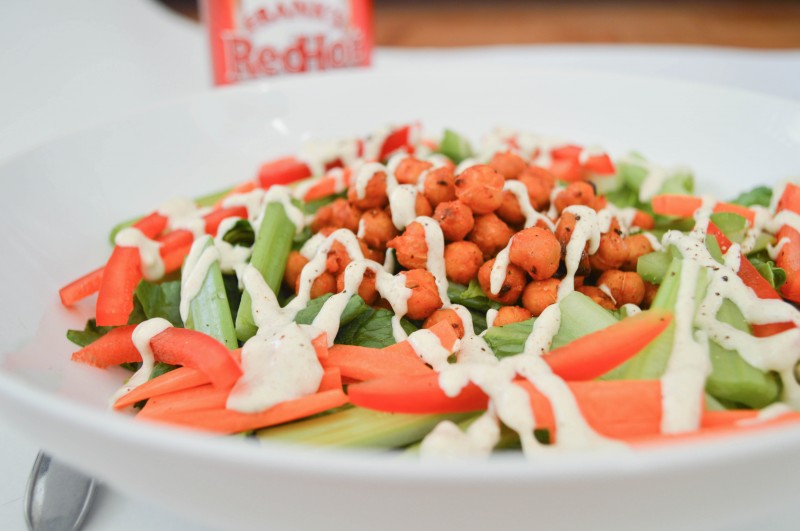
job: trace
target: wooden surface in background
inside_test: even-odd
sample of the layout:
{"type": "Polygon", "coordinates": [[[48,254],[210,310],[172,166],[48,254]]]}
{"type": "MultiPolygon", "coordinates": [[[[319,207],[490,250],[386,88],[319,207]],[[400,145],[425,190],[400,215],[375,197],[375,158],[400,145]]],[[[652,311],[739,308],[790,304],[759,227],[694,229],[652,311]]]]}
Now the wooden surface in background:
{"type": "MultiPolygon", "coordinates": [[[[499,44],[563,44],[568,43],[687,44],[779,49],[784,48],[800,48],[800,1],[689,0],[560,0],[481,0],[374,0],[376,43],[383,46],[469,46],[499,44]]],[[[185,15],[197,18],[196,0],[159,0],[185,15]]]]}

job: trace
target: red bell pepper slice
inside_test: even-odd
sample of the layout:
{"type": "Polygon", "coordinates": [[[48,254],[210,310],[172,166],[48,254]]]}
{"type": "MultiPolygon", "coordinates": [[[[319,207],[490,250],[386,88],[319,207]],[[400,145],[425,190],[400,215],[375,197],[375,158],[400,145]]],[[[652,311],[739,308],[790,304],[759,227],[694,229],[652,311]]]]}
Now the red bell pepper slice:
{"type": "Polygon", "coordinates": [[[406,125],[392,131],[385,139],[382,145],[379,153],[378,160],[385,160],[389,155],[398,150],[405,148],[410,151],[413,147],[410,143],[411,141],[411,131],[412,125],[406,125]]]}
{"type": "Polygon", "coordinates": [[[247,207],[239,205],[238,206],[219,208],[204,216],[205,224],[205,232],[210,235],[216,237],[220,223],[225,219],[231,217],[238,217],[243,219],[247,219],[248,215],[247,207]]]}
{"type": "Polygon", "coordinates": [[[135,222],[132,227],[137,229],[148,238],[153,239],[163,232],[167,228],[168,218],[162,215],[157,212],[153,212],[135,222]]]}
{"type": "Polygon", "coordinates": [[[168,328],[151,339],[150,344],[156,359],[165,363],[195,368],[205,373],[213,384],[218,387],[230,388],[242,375],[241,367],[233,357],[225,345],[212,337],[194,330],[179,328],[168,328]]]}
{"type": "Polygon", "coordinates": [[[268,188],[273,185],[285,185],[311,176],[312,172],[307,164],[291,156],[274,160],[262,165],[259,171],[258,178],[259,185],[263,188],[268,188]]]}
{"type": "Polygon", "coordinates": [[[116,246],[104,269],[96,306],[96,321],[98,326],[118,326],[127,324],[128,318],[134,307],[133,300],[134,291],[143,277],[141,267],[140,256],[138,248],[116,246]]]}

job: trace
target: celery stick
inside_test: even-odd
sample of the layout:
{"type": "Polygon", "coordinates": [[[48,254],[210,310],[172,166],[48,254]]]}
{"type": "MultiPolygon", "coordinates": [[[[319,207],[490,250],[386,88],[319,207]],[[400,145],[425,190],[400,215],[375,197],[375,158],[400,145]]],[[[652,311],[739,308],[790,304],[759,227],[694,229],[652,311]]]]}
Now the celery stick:
{"type": "MultiPolygon", "coordinates": [[[[712,364],[712,372],[707,381],[706,389],[708,393],[719,400],[738,403],[749,407],[758,408],[765,407],[779,398],[780,390],[780,384],[777,375],[773,373],[766,373],[750,365],[735,351],[727,350],[712,341],[710,345],[710,356],[712,364]]],[[[750,332],[750,328],[740,310],[730,300],[725,300],[716,317],[720,320],[740,330],[750,332]]]]}
{"type": "Polygon", "coordinates": [[[639,257],[637,264],[637,273],[646,281],[655,284],[660,284],[672,261],[672,257],[669,253],[662,251],[655,251],[639,257]]]}
{"type": "Polygon", "coordinates": [[[440,422],[444,420],[459,422],[477,413],[439,415],[418,415],[385,413],[356,407],[346,410],[285,425],[257,431],[256,435],[259,439],[324,447],[388,449],[403,447],[420,440],[440,422]]]}
{"type": "Polygon", "coordinates": [[[710,220],[729,240],[735,243],[742,243],[746,235],[748,228],[748,222],[744,217],[735,213],[723,212],[711,214],[710,220]]]}
{"type": "Polygon", "coordinates": [[[459,134],[451,130],[446,129],[439,147],[439,152],[452,160],[456,163],[458,163],[472,156],[474,152],[468,140],[459,134]]]}
{"type": "MultiPolygon", "coordinates": [[[[283,277],[287,259],[290,251],[296,228],[287,215],[282,204],[274,202],[266,206],[262,221],[253,248],[250,264],[256,268],[262,275],[266,283],[276,294],[279,290],[283,277]]],[[[236,320],[236,332],[239,340],[244,341],[255,335],[257,328],[253,320],[250,295],[246,290],[243,294],[236,320]]]]}
{"type": "MultiPolygon", "coordinates": [[[[220,267],[219,262],[214,262],[208,270],[199,292],[190,302],[188,317],[184,326],[208,334],[223,343],[230,349],[234,349],[238,347],[237,337],[220,267]]],[[[208,236],[204,249],[213,246],[213,240],[208,236]]]]}

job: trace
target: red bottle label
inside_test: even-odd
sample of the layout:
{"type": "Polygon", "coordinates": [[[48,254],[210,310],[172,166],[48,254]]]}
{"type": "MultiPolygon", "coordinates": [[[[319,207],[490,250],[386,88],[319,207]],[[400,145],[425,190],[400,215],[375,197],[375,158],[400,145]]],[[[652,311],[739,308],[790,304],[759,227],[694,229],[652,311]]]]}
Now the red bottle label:
{"type": "Polygon", "coordinates": [[[273,0],[203,0],[204,17],[209,36],[214,82],[220,85],[274,75],[370,65],[373,42],[372,27],[372,6],[370,0],[277,1],[273,0]]]}

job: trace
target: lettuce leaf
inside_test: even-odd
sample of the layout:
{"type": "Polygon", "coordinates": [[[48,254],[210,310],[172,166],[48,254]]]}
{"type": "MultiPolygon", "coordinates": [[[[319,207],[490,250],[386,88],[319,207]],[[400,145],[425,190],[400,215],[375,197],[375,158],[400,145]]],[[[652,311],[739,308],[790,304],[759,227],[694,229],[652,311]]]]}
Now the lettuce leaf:
{"type": "Polygon", "coordinates": [[[150,319],[159,317],[165,319],[177,327],[183,327],[183,323],[180,316],[180,281],[163,282],[158,284],[147,281],[143,281],[136,287],[135,296],[141,305],[142,310],[146,319],[150,319]]]}
{"type": "Polygon", "coordinates": [[[765,207],[769,207],[771,202],[773,192],[772,188],[765,186],[758,186],[741,194],[729,202],[736,204],[742,205],[747,207],[756,205],[765,207]]]}
{"type": "Polygon", "coordinates": [[[68,330],[66,334],[67,339],[73,343],[81,347],[85,347],[92,343],[110,331],[114,327],[106,326],[97,326],[95,319],[89,319],[86,324],[84,330],[68,330]]]}

